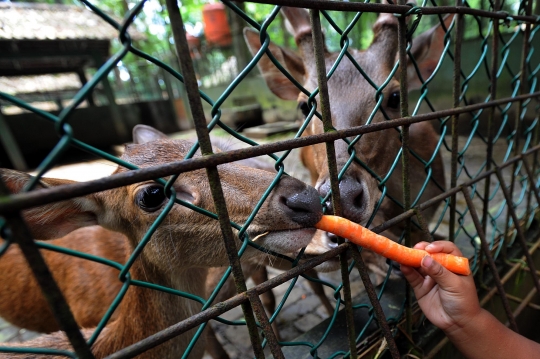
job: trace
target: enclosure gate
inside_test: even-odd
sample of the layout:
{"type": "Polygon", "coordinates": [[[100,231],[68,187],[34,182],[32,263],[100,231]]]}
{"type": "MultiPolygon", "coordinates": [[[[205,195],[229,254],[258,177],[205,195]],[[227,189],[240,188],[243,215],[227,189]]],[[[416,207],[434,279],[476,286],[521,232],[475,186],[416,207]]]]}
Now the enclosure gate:
{"type": "MultiPolygon", "coordinates": [[[[210,319],[229,324],[247,324],[255,357],[264,358],[263,347],[268,345],[274,358],[283,358],[283,346],[308,346],[314,358],[328,336],[328,331],[316,342],[278,342],[270,327],[281,307],[268,319],[258,295],[292,279],[290,289],[302,273],[335,256],[340,256],[343,284],[337,287],[323,282],[335,290],[335,317],[342,304],[347,314],[348,351],[337,351],[331,357],[355,357],[358,343],[364,340],[364,331],[355,333],[349,278],[350,272],[356,268],[360,274],[370,300],[369,306],[386,340],[385,353],[396,359],[411,347],[397,346],[394,338],[401,328],[411,338],[416,325],[412,320],[416,308],[409,291],[401,309],[402,316],[388,321],[379,303],[385,287],[384,282],[378,294],[372,285],[358,248],[342,241],[340,245],[323,255],[299,264],[299,258],[284,258],[293,263],[293,269],[251,289],[246,289],[239,260],[247,246],[257,246],[247,237],[246,230],[262,204],[285,171],[283,162],[292,149],[326,142],[333,194],[339,192],[338,182],[350,164],[355,162],[369,169],[355,154],[354,146],[365,133],[394,128],[401,132],[402,148],[391,170],[402,160],[404,199],[392,199],[400,204],[405,212],[372,229],[379,233],[401,221],[420,227],[430,236],[437,231],[445,216],[449,217],[447,235],[451,241],[460,235],[468,237],[474,250],[471,264],[479,282],[484,284],[485,266],[493,278],[484,301],[497,291],[511,327],[517,330],[515,318],[540,290],[540,284],[525,232],[534,222],[540,200],[538,177],[538,129],[537,76],[540,64],[531,62],[539,18],[532,14],[532,0],[521,0],[516,14],[505,13],[499,0],[490,1],[488,10],[472,8],[466,0],[456,0],[455,6],[439,6],[432,0],[431,4],[384,4],[306,0],[254,0],[275,5],[264,22],[259,24],[229,0],[221,1],[260,33],[262,49],[215,102],[198,89],[178,6],[175,0],[166,0],[182,73],[176,72],[172,67],[133,47],[127,30],[145,4],[143,0],[132,8],[120,24],[88,0],[80,1],[119,31],[122,48],[109,59],[58,116],[40,110],[5,93],[0,93],[2,101],[35,113],[56,127],[60,139],[39,167],[33,182],[19,194],[10,194],[0,180],[0,210],[3,242],[0,255],[15,243],[21,247],[60,324],[73,346],[73,352],[60,352],[46,348],[32,349],[32,353],[65,355],[70,357],[93,358],[90,348],[106,325],[130,285],[165,291],[200,302],[204,306],[200,313],[113,354],[107,358],[127,358],[137,355],[193,328],[198,328],[192,344],[197,341],[210,319]],[[79,141],[73,135],[70,124],[73,112],[96,86],[129,52],[160,67],[185,84],[199,142],[184,161],[141,169],[79,141]],[[170,200],[125,265],[33,240],[21,216],[21,210],[53,202],[153,179],[164,184],[170,200]],[[174,204],[186,206],[219,221],[231,261],[229,269],[209,300],[133,279],[129,275],[130,267],[174,204]],[[363,126],[337,130],[332,128],[326,83],[344,56],[355,62],[349,51],[348,35],[363,13],[392,13],[399,18],[399,57],[388,80],[379,88],[369,79],[377,91],[371,116],[363,126]],[[235,132],[220,121],[222,104],[265,54],[309,98],[310,112],[294,139],[259,145],[235,132]],[[374,113],[380,110],[383,89],[397,72],[399,63],[407,62],[412,35],[425,18],[436,17],[442,22],[443,14],[457,14],[448,31],[445,48],[436,69],[446,57],[453,61],[452,108],[436,111],[429,100],[429,85],[433,76],[423,81],[418,102],[431,108],[427,113],[418,114],[419,106],[409,111],[406,77],[401,77],[401,117],[371,124],[374,113]],[[49,273],[38,249],[55,251],[112,266],[119,270],[123,288],[89,340],[83,338],[64,299],[49,273]],[[309,8],[315,52],[319,63],[323,65],[321,15],[341,38],[338,59],[328,74],[323,66],[318,67],[318,89],[310,93],[279,64],[268,48],[270,39],[267,30],[282,6],[309,8]],[[409,196],[408,160],[416,155],[409,150],[409,125],[436,119],[442,132],[436,150],[451,152],[450,189],[425,203],[409,196]],[[270,155],[275,161],[277,176],[243,227],[229,221],[217,169],[217,165],[260,155],[270,155]],[[68,146],[74,146],[132,170],[103,179],[54,188],[32,191],[37,182],[54,164],[68,146]],[[180,173],[202,168],[207,169],[217,213],[212,213],[184,202],[172,195],[172,184],[180,173]],[[508,260],[515,241],[520,248],[535,286],[525,300],[506,295],[499,269],[508,260]],[[217,126],[253,147],[213,155],[208,134],[217,126]],[[465,58],[461,50],[465,23],[469,21],[478,23],[481,42],[481,56],[477,59],[465,58]],[[475,173],[467,166],[466,155],[475,134],[485,143],[485,158],[475,173]],[[482,101],[473,104],[467,96],[469,82],[481,71],[490,79],[482,101]],[[239,294],[215,306],[209,306],[225,280],[232,273],[239,294]],[[334,153],[334,141],[347,141],[351,157],[346,167],[337,169],[334,153]],[[429,229],[419,212],[442,200],[443,209],[435,226],[429,229]],[[511,43],[516,41],[522,35],[521,65],[517,72],[508,64],[511,43]],[[343,30],[333,20],[329,10],[357,13],[352,22],[343,30]],[[458,125],[464,114],[471,114],[470,130],[461,149],[458,141],[458,125]],[[511,95],[498,100],[497,83],[502,74],[511,76],[511,95]],[[246,323],[232,323],[219,316],[237,306],[242,306],[246,323]],[[326,133],[301,137],[309,122],[323,120],[326,133]],[[493,146],[504,141],[507,149],[499,164],[493,158],[493,146]],[[237,253],[233,243],[232,228],[236,229],[243,240],[241,250],[237,253]],[[200,100],[212,105],[212,120],[207,124],[200,100]],[[487,133],[479,133],[480,114],[488,112],[487,133]],[[501,35],[500,26],[518,26],[508,40],[501,35]],[[464,62],[475,64],[469,74],[461,69],[464,62]],[[495,127],[494,116],[501,116],[500,128],[495,127]],[[199,147],[204,156],[191,158],[199,147]],[[459,206],[458,196],[463,195],[466,205],[459,206]],[[474,226],[464,223],[468,213],[474,226]],[[320,94],[320,108],[313,99],[320,94]],[[506,139],[501,135],[504,129],[509,129],[506,139]],[[513,312],[511,302],[520,302],[513,312]],[[493,203],[497,197],[501,200],[496,207],[493,203]],[[354,259],[348,264],[346,253],[354,259]],[[487,31],[480,26],[488,21],[487,31]],[[278,157],[273,153],[286,151],[278,157]],[[158,179],[170,175],[170,180],[158,179]]],[[[0,352],[22,353],[31,351],[27,348],[0,347],[0,352]]],[[[389,174],[383,178],[374,173],[384,195],[389,174]]],[[[433,357],[444,344],[444,340],[424,357],[433,357]]],[[[423,162],[427,173],[431,171],[432,159],[423,162]]],[[[408,230],[400,238],[408,245],[408,230]]],[[[522,268],[519,263],[512,265],[510,272],[522,268]]],[[[189,357],[190,347],[182,357],[189,357]]],[[[357,63],[356,68],[365,76],[357,63]]]]}

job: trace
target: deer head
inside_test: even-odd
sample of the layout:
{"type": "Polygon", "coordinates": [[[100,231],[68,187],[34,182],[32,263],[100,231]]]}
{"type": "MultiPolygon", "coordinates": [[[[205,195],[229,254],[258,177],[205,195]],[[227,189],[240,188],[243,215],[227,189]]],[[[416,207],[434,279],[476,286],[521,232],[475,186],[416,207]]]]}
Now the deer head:
{"type": "MultiPolygon", "coordinates": [[[[332,123],[336,129],[344,129],[365,124],[376,104],[376,89],[368,82],[347,57],[343,57],[335,72],[328,81],[332,123]]],[[[317,88],[317,80],[311,28],[308,12],[304,9],[283,7],[282,11],[288,22],[290,30],[300,51],[300,55],[271,43],[268,48],[290,74],[310,92],[317,88]]],[[[349,52],[363,70],[377,86],[382,85],[389,77],[397,56],[397,18],[390,14],[381,14],[373,27],[374,38],[369,48],[363,51],[349,48],[349,52]]],[[[381,193],[376,179],[358,164],[352,163],[340,182],[341,199],[344,216],[359,223],[364,223],[368,220],[381,193]]],[[[357,156],[382,178],[387,174],[401,146],[400,135],[394,128],[363,135],[354,147],[357,156]]],[[[442,26],[436,26],[414,40],[411,51],[419,67],[422,78],[427,79],[435,69],[443,49],[445,32],[442,26]]],[[[277,96],[286,100],[296,100],[304,116],[308,115],[310,108],[307,102],[308,98],[276,68],[265,54],[257,64],[269,88],[277,96]]],[[[301,159],[310,171],[312,183],[323,197],[331,190],[324,144],[314,146],[302,148],[301,159]]],[[[382,91],[383,99],[381,107],[390,118],[398,118],[400,114],[400,97],[398,76],[394,76],[382,91]]],[[[335,141],[338,170],[342,168],[349,159],[348,145],[343,141],[335,141]]],[[[244,35],[251,52],[255,54],[261,47],[258,32],[245,28],[244,35]]],[[[411,62],[406,64],[409,90],[417,89],[422,84],[411,62]]],[[[304,135],[323,133],[322,122],[314,117],[304,135]]],[[[338,55],[325,49],[325,62],[327,73],[335,62],[338,55]]],[[[380,110],[375,114],[372,123],[380,122],[386,119],[380,110]]],[[[446,28],[450,25],[453,17],[445,19],[446,28]]],[[[332,211],[330,202],[326,206],[332,211]]]]}
{"type": "MultiPolygon", "coordinates": [[[[23,213],[35,237],[43,239],[58,238],[80,227],[98,224],[108,229],[122,233],[128,237],[131,246],[135,247],[156,219],[168,200],[161,185],[152,180],[27,210],[23,213]]],[[[221,232],[217,221],[183,206],[175,204],[142,253],[142,258],[161,270],[168,271],[175,268],[223,266],[228,263],[226,252],[221,239],[221,232]]],[[[321,211],[318,194],[314,189],[291,177],[284,176],[265,202],[247,231],[251,238],[259,237],[257,243],[264,247],[284,254],[294,252],[308,244],[315,232],[313,225],[320,219],[321,211]]],[[[232,221],[241,224],[245,222],[266,189],[275,177],[272,173],[236,164],[225,164],[218,167],[227,206],[232,221]]],[[[168,139],[164,134],[145,126],[137,126],[134,130],[134,143],[126,146],[122,159],[143,168],[184,159],[193,144],[186,141],[168,139]]],[[[180,174],[173,186],[178,198],[210,211],[215,211],[208,180],[204,169],[180,174]]],[[[13,192],[18,192],[26,184],[30,177],[23,173],[3,169],[0,174],[13,192]]],[[[71,183],[73,181],[43,178],[37,186],[43,188],[71,183]]],[[[119,166],[115,173],[127,171],[119,166]]],[[[255,251],[248,251],[247,256],[256,255],[255,251]]]]}

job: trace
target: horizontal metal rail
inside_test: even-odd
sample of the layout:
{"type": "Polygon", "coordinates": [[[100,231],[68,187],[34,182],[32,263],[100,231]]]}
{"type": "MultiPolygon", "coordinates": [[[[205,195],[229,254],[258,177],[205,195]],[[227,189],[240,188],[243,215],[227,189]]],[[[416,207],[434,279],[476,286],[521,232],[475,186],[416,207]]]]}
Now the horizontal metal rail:
{"type": "Polygon", "coordinates": [[[483,103],[466,106],[419,115],[412,117],[403,118],[340,130],[288,140],[236,150],[219,153],[137,170],[128,171],[100,179],[84,182],[58,186],[51,188],[35,190],[31,192],[15,194],[8,197],[0,198],[0,214],[8,213],[42,205],[71,198],[120,187],[132,184],[208,167],[215,166],[244,159],[335,140],[410,124],[447,117],[452,115],[477,111],[483,109],[533,98],[540,96],[540,91],[530,94],[501,99],[483,103]]]}
{"type": "MultiPolygon", "coordinates": [[[[365,12],[406,14],[411,10],[411,6],[407,5],[384,4],[372,3],[350,2],[343,2],[323,0],[304,0],[300,1],[294,0],[250,0],[249,2],[259,3],[263,4],[323,10],[350,12],[365,12]]],[[[415,7],[424,15],[463,14],[503,20],[515,20],[530,23],[537,23],[540,22],[537,16],[517,15],[513,15],[503,11],[496,12],[471,8],[463,6],[438,6],[434,7],[415,7]]]]}
{"type": "Polygon", "coordinates": [[[140,341],[109,356],[105,359],[113,359],[130,358],[146,351],[189,330],[230,310],[248,301],[249,297],[248,292],[255,292],[259,295],[302,274],[306,271],[313,268],[318,265],[345,252],[352,243],[346,242],[331,250],[307,261],[273,278],[250,289],[246,292],[238,294],[225,301],[216,304],[210,308],[140,341]]]}
{"type": "MultiPolygon", "coordinates": [[[[331,250],[325,253],[307,261],[290,270],[254,287],[246,292],[239,294],[187,319],[157,333],[139,342],[121,350],[109,356],[105,359],[119,359],[130,358],[159,345],[185,332],[234,308],[249,300],[248,292],[254,291],[259,295],[280,285],[314,267],[348,250],[352,243],[346,242],[331,250]]],[[[412,208],[406,212],[387,221],[383,224],[372,229],[373,232],[380,233],[414,215],[416,211],[423,210],[432,206],[444,199],[449,197],[456,193],[463,191],[464,187],[473,185],[479,182],[489,175],[489,173],[485,173],[472,180],[464,183],[412,208]]],[[[490,172],[496,173],[496,171],[512,165],[518,161],[523,160],[525,156],[533,154],[540,150],[540,144],[525,152],[509,160],[502,164],[493,168],[490,172]]],[[[503,285],[510,277],[507,275],[500,280],[503,285]]],[[[490,297],[498,290],[495,287],[486,297],[490,297]]],[[[516,264],[517,269],[520,264],[516,264]]]]}

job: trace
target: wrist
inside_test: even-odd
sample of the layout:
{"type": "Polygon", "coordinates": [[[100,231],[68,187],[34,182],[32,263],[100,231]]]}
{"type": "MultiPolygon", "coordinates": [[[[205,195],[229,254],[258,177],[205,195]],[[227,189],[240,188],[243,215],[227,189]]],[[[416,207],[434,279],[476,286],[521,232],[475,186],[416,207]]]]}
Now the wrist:
{"type": "Polygon", "coordinates": [[[467,340],[471,338],[477,331],[481,332],[481,328],[486,328],[488,324],[486,323],[493,318],[491,314],[479,306],[476,312],[471,313],[463,318],[463,320],[458,321],[451,326],[444,330],[445,333],[448,338],[453,341],[456,340],[467,340]]]}

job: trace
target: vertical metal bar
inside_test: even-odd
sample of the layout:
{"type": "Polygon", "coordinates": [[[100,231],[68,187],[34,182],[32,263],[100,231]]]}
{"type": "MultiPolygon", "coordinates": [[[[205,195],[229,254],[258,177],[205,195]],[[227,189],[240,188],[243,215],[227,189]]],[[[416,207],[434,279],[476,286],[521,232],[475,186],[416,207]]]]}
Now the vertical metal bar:
{"type": "Polygon", "coordinates": [[[258,320],[267,340],[272,354],[274,358],[279,359],[283,359],[285,358],[282,351],[276,336],[270,323],[264,308],[258,294],[256,290],[247,290],[247,295],[253,307],[254,313],[258,320]]]}
{"type": "MultiPolygon", "coordinates": [[[[401,117],[408,117],[408,95],[407,70],[408,58],[406,50],[407,46],[407,25],[405,15],[398,17],[398,52],[400,68],[400,109],[401,117]]],[[[409,125],[404,125],[401,130],[402,138],[402,176],[403,198],[404,211],[409,210],[411,202],[410,193],[409,170],[409,161],[410,157],[409,148],[409,125]]],[[[406,298],[405,314],[406,320],[406,330],[409,336],[412,336],[413,323],[412,318],[412,290],[407,281],[405,290],[406,298]]],[[[405,231],[404,242],[406,247],[411,247],[411,218],[405,219],[405,231]]],[[[403,5],[407,2],[404,0],[399,0],[398,4],[403,5]]]]}
{"type": "MultiPolygon", "coordinates": [[[[206,126],[206,120],[198,90],[198,86],[193,66],[189,54],[189,50],[185,34],[183,22],[176,0],[166,0],[168,10],[177,53],[185,83],[187,94],[195,125],[197,135],[203,156],[213,154],[209,133],[206,126]]],[[[224,241],[236,288],[238,293],[247,291],[245,282],[232,231],[218,172],[216,167],[207,167],[207,173],[224,241]]],[[[242,308],[256,358],[265,358],[264,353],[250,302],[242,303],[242,308]]]]}
{"type": "MultiPolygon", "coordinates": [[[[499,32],[498,19],[493,19],[494,23],[493,30],[491,61],[491,70],[490,74],[491,78],[490,89],[490,100],[495,100],[497,96],[497,78],[498,62],[499,32]]],[[[493,123],[496,107],[491,107],[487,125],[487,139],[486,162],[486,172],[491,170],[493,154],[493,123]]],[[[485,181],[482,220],[482,228],[485,234],[487,228],[489,203],[490,185],[491,176],[488,176],[485,181]]],[[[498,11],[500,7],[500,0],[494,0],[494,11],[498,11]]]]}
{"type": "MultiPolygon", "coordinates": [[[[18,212],[4,214],[4,218],[12,233],[12,239],[18,244],[42,291],[44,296],[48,303],[60,328],[64,331],[74,350],[79,357],[85,359],[93,359],[94,357],[81,332],[63,295],[55,281],[34,241],[29,229],[19,213],[18,212]]],[[[4,182],[0,177],[0,197],[7,197],[10,193],[4,182]]]]}
{"type": "MultiPolygon", "coordinates": [[[[407,44],[407,26],[405,17],[403,16],[398,17],[398,44],[400,67],[401,67],[400,76],[400,107],[401,117],[408,117],[408,95],[407,72],[407,68],[408,58],[406,50],[407,44]]],[[[409,125],[406,125],[402,127],[402,160],[403,170],[402,172],[404,211],[410,210],[410,194],[409,171],[409,125]]],[[[405,245],[410,246],[410,217],[406,223],[405,245]]],[[[404,0],[399,0],[399,4],[404,5],[406,1],[404,0]]]]}
{"type": "MultiPolygon", "coordinates": [[[[523,36],[520,75],[520,85],[519,94],[525,94],[527,91],[526,81],[527,83],[527,58],[529,51],[530,23],[525,23],[525,28],[523,36]]],[[[514,147],[513,152],[514,156],[518,155],[520,151],[521,121],[521,113],[523,110],[523,101],[519,101],[518,106],[516,109],[514,147]]],[[[513,196],[515,184],[515,174],[519,164],[517,161],[512,167],[512,174],[509,193],[513,196]]],[[[525,0],[525,10],[527,15],[531,15],[532,5],[532,0],[525,0]]],[[[509,213],[507,213],[506,230],[505,232],[508,237],[510,221],[509,213]]],[[[514,206],[513,199],[508,202],[508,206],[514,206]]]]}
{"type": "Polygon", "coordinates": [[[413,209],[413,210],[418,220],[418,223],[421,229],[425,236],[425,240],[429,242],[433,241],[433,238],[430,231],[429,230],[428,224],[422,214],[420,210],[416,208],[413,209]]]}
{"type": "MultiPolygon", "coordinates": [[[[527,245],[524,234],[519,222],[517,215],[513,206],[508,205],[508,210],[514,222],[515,227],[517,232],[517,239],[521,246],[532,276],[533,278],[534,284],[538,292],[540,293],[540,281],[537,274],[531,254],[529,253],[527,245]]],[[[499,168],[497,167],[495,168],[497,177],[506,200],[509,203],[512,199],[511,195],[509,192],[501,172],[499,168]]]]}
{"type": "Polygon", "coordinates": [[[489,246],[475,207],[471,197],[470,189],[466,186],[462,186],[462,192],[464,196],[479,237],[481,241],[481,247],[488,262],[489,267],[491,271],[505,311],[512,330],[518,333],[518,327],[511,309],[500,277],[493,258],[490,251],[489,246]]]}
{"type": "Polygon", "coordinates": [[[384,337],[386,340],[388,347],[393,359],[398,359],[401,357],[393,336],[387,321],[383,310],[369,277],[368,270],[359,252],[356,247],[355,250],[351,251],[353,259],[356,261],[356,266],[364,284],[366,292],[373,307],[374,312],[384,337]]]}
{"type": "MultiPolygon", "coordinates": [[[[530,187],[537,190],[536,184],[536,180],[535,175],[537,171],[538,161],[538,156],[537,152],[534,152],[532,158],[532,169],[530,169],[529,181],[530,187]]],[[[533,141],[532,140],[533,145],[538,144],[539,140],[540,131],[540,127],[537,122],[534,130],[533,141]]],[[[527,206],[527,213],[531,213],[531,194],[529,191],[527,206]]],[[[538,111],[536,118],[538,121],[539,117],[538,111]]],[[[537,202],[538,206],[540,206],[540,202],[537,202]]],[[[524,162],[525,164],[525,159],[524,162]]]]}
{"type": "Polygon", "coordinates": [[[529,177],[529,184],[530,192],[534,193],[538,206],[540,206],[540,193],[538,189],[535,184],[534,178],[534,174],[531,169],[529,165],[526,161],[524,157],[522,162],[528,177],[529,177]]]}
{"type": "MultiPolygon", "coordinates": [[[[328,91],[326,73],[326,64],[324,54],[324,46],[319,11],[313,9],[309,11],[312,29],[313,42],[320,98],[320,102],[323,125],[325,133],[333,130],[330,105],[328,91]]],[[[356,339],[353,318],[353,314],[350,285],[348,273],[348,263],[346,253],[342,253],[339,257],[343,287],[349,346],[352,357],[356,352],[356,339]]],[[[332,195],[332,203],[335,215],[341,216],[342,213],[335,150],[334,142],[326,142],[326,150],[332,195]]],[[[341,244],[344,240],[338,237],[338,243],[341,244]]]]}
{"type": "MultiPolygon", "coordinates": [[[[456,32],[454,48],[453,88],[453,108],[459,108],[461,91],[461,48],[463,35],[464,19],[462,14],[456,14],[456,32]]],[[[451,126],[452,137],[451,156],[451,169],[450,188],[456,187],[457,183],[457,173],[458,141],[458,125],[459,115],[452,115],[451,126]]],[[[453,242],[455,239],[456,209],[456,194],[453,194],[450,199],[450,211],[449,234],[449,240],[453,242]]],[[[456,0],[456,6],[461,6],[462,0],[456,0]]]]}

